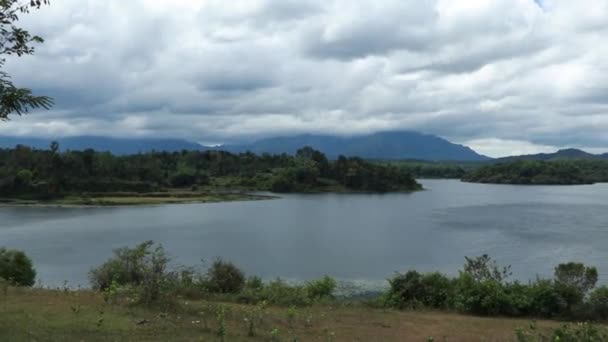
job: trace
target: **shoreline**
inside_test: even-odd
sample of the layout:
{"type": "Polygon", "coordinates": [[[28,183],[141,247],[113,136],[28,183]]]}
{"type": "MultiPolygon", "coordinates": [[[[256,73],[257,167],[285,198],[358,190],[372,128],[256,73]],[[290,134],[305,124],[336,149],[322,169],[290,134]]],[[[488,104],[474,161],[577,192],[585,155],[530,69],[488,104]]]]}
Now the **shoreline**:
{"type": "Polygon", "coordinates": [[[169,192],[137,193],[98,193],[86,196],[78,195],[69,195],[48,200],[17,198],[0,198],[0,207],[30,207],[53,208],[90,208],[113,207],[148,206],[179,204],[212,203],[268,200],[279,199],[283,195],[299,194],[303,195],[326,194],[410,194],[428,190],[422,187],[420,189],[408,190],[397,190],[385,192],[357,191],[342,189],[322,190],[313,188],[309,191],[278,193],[271,193],[266,191],[230,192],[169,192]]]}
{"type": "Polygon", "coordinates": [[[236,193],[214,194],[208,194],[168,195],[162,196],[147,194],[113,196],[112,194],[88,197],[78,196],[68,196],[61,198],[50,200],[37,200],[13,198],[0,198],[0,208],[5,207],[29,207],[52,208],[98,208],[109,207],[107,208],[142,206],[150,206],[178,204],[214,203],[267,200],[278,199],[278,196],[243,193],[236,193]]]}

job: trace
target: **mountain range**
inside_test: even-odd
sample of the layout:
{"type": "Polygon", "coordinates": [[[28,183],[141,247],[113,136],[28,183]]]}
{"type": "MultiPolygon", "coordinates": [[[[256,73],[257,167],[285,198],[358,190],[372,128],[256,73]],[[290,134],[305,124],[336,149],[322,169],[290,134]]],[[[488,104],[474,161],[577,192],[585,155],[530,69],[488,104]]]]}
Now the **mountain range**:
{"type": "Polygon", "coordinates": [[[185,150],[200,150],[204,147],[197,143],[179,139],[132,138],[121,138],[90,136],[78,136],[53,139],[22,137],[5,137],[0,136],[0,147],[8,148],[12,148],[18,145],[22,145],[37,149],[48,149],[52,141],[58,141],[61,151],[70,150],[84,150],[90,148],[99,151],[108,151],[117,155],[124,155],[142,153],[153,151],[166,151],[171,152],[185,150]]]}
{"type": "Polygon", "coordinates": [[[118,155],[142,153],[153,151],[212,150],[224,150],[235,153],[250,151],[256,153],[282,153],[293,154],[302,146],[310,146],[323,152],[331,158],[335,158],[340,155],[355,156],[368,159],[397,160],[405,159],[435,161],[490,161],[505,162],[517,159],[548,160],[565,159],[608,159],[608,153],[595,155],[578,149],[564,149],[556,152],[507,157],[494,159],[477,153],[469,147],[452,143],[438,136],[411,131],[389,131],[365,135],[353,136],[339,136],[306,134],[262,139],[251,143],[215,146],[205,146],[198,143],[182,139],[142,138],[122,138],[91,136],[78,136],[53,139],[49,138],[14,137],[0,136],[0,147],[12,148],[19,144],[38,149],[48,149],[51,141],[58,141],[61,150],[83,150],[89,148],[99,151],[108,151],[118,155]]]}
{"type": "Polygon", "coordinates": [[[392,131],[356,136],[345,137],[326,135],[314,135],[310,134],[262,139],[249,144],[213,146],[206,146],[193,142],[179,139],[123,138],[84,136],[50,139],[19,137],[0,137],[0,147],[11,148],[19,144],[39,149],[47,149],[53,140],[58,142],[61,150],[83,150],[89,148],[99,151],[108,151],[120,155],[157,151],[206,150],[208,149],[223,150],[236,153],[250,151],[256,153],[265,153],[278,154],[282,153],[293,154],[300,148],[304,146],[310,146],[323,152],[331,158],[335,158],[340,155],[353,156],[369,159],[404,159],[437,160],[479,161],[491,159],[477,153],[468,147],[452,143],[437,136],[409,131],[392,131]]]}
{"type": "Polygon", "coordinates": [[[327,135],[314,135],[310,134],[263,139],[250,144],[240,145],[223,145],[215,148],[235,152],[251,151],[255,153],[285,153],[292,154],[303,146],[310,146],[325,153],[329,158],[335,158],[340,155],[353,156],[369,159],[383,159],[392,160],[397,159],[477,161],[487,160],[491,158],[479,154],[468,147],[450,142],[437,136],[410,131],[388,131],[365,135],[344,137],[327,135]]]}

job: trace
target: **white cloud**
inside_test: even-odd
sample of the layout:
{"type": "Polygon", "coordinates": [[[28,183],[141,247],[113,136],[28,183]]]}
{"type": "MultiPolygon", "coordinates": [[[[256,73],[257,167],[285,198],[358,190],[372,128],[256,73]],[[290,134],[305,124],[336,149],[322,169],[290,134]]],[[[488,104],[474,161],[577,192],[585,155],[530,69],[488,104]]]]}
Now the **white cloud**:
{"type": "Polygon", "coordinates": [[[9,59],[7,67],[15,82],[56,98],[55,111],[15,118],[10,122],[0,124],[0,134],[45,135],[95,134],[120,136],[141,135],[168,136],[215,142],[297,132],[355,134],[390,129],[411,129],[437,134],[453,140],[469,142],[481,152],[496,155],[545,151],[554,146],[571,146],[608,151],[608,78],[608,45],[604,44],[608,28],[608,2],[591,0],[544,0],[541,7],[533,0],[433,0],[425,1],[403,0],[362,1],[330,0],[234,0],[127,1],[119,0],[63,0],[22,17],[24,26],[47,39],[45,44],[38,47],[36,56],[9,59]]]}
{"type": "Polygon", "coordinates": [[[551,153],[559,150],[555,146],[539,145],[525,141],[496,139],[497,138],[491,138],[489,139],[476,139],[465,142],[465,144],[481,154],[493,157],[503,157],[511,155],[521,155],[543,153],[551,153]]]}

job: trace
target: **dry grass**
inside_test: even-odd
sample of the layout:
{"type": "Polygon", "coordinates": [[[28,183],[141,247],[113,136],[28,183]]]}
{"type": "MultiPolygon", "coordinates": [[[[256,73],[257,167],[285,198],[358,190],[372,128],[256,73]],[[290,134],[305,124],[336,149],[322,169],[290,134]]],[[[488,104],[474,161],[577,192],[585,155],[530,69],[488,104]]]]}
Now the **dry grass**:
{"type": "MultiPolygon", "coordinates": [[[[309,308],[299,308],[290,323],[287,308],[266,308],[262,321],[255,324],[256,337],[248,337],[248,329],[245,319],[251,317],[256,308],[252,306],[201,301],[181,301],[181,309],[165,312],[160,309],[105,304],[99,294],[88,291],[56,291],[36,289],[20,289],[10,288],[7,294],[0,293],[0,341],[218,341],[216,312],[219,306],[226,308],[226,341],[271,341],[270,331],[278,328],[280,341],[293,341],[295,336],[300,341],[425,341],[431,336],[437,341],[514,341],[514,328],[529,325],[529,320],[472,317],[454,314],[431,312],[401,312],[369,308],[364,306],[316,306],[309,308]]],[[[542,330],[557,326],[558,322],[540,321],[538,325],[542,330]]]]}

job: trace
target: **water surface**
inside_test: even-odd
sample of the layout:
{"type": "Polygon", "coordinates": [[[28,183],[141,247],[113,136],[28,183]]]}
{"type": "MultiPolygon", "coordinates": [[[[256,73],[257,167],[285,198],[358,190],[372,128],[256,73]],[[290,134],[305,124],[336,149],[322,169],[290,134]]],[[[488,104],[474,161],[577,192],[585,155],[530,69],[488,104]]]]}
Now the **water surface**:
{"type": "Polygon", "coordinates": [[[488,253],[503,264],[512,264],[514,276],[521,279],[552,275],[552,267],[561,262],[576,260],[598,266],[601,281],[608,278],[608,184],[576,186],[517,186],[472,184],[451,180],[421,180],[427,191],[405,194],[368,195],[350,194],[287,195],[277,200],[263,201],[111,208],[56,208],[10,207],[0,208],[0,246],[23,249],[33,258],[40,278],[45,285],[57,286],[66,281],[73,286],[88,286],[87,271],[110,256],[112,249],[150,239],[164,244],[175,264],[200,265],[202,259],[209,261],[218,256],[234,261],[249,274],[256,274],[268,279],[278,277],[304,280],[328,274],[344,280],[382,282],[395,271],[414,269],[456,274],[465,257],[488,253]]]}

